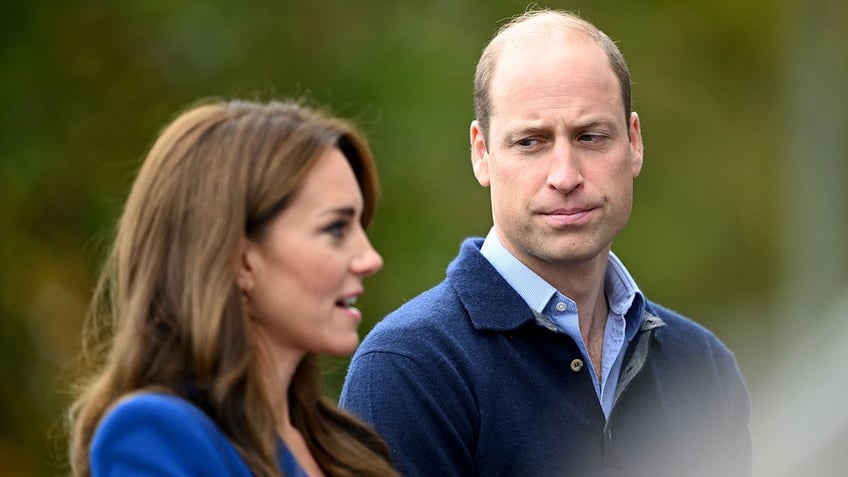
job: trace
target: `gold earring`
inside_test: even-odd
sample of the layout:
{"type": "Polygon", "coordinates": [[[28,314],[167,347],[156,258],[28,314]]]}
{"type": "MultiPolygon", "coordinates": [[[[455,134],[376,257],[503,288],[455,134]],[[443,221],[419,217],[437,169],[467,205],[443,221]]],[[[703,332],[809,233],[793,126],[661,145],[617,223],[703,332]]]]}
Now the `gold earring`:
{"type": "Polygon", "coordinates": [[[241,292],[241,297],[243,302],[246,303],[248,302],[250,297],[249,294],[249,290],[252,289],[252,283],[248,281],[243,282],[245,283],[240,284],[239,288],[241,292]]]}

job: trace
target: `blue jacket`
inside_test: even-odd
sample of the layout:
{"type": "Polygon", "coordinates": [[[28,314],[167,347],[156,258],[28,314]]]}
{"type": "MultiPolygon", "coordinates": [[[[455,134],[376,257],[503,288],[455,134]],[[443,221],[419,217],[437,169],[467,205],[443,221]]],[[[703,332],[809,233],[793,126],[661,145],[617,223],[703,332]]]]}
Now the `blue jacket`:
{"type": "MultiPolygon", "coordinates": [[[[243,460],[225,435],[209,417],[197,407],[184,399],[170,395],[154,393],[140,393],[122,401],[107,413],[99,424],[92,441],[90,453],[91,477],[122,476],[157,476],[252,477],[251,473],[243,460]]],[[[306,476],[286,447],[280,442],[278,458],[284,476],[306,476]]]]}
{"type": "Polygon", "coordinates": [[[610,420],[606,421],[586,366],[578,366],[582,356],[572,338],[539,325],[532,311],[479,252],[483,239],[465,240],[444,281],[400,307],[375,326],[353,356],[339,404],[372,424],[390,445],[396,466],[406,476],[608,476],[725,476],[750,475],[751,457],[748,392],[732,354],[711,332],[689,320],[652,302],[640,302],[632,308],[642,315],[641,328],[628,347],[610,420]]]}

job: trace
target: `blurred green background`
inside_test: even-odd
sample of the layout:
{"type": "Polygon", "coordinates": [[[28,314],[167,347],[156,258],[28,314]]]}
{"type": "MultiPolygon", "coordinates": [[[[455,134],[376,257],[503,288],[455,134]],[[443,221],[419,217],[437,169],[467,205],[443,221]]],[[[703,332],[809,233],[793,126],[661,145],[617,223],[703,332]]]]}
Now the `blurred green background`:
{"type": "MultiPolygon", "coordinates": [[[[471,78],[480,50],[504,19],[525,9],[527,2],[511,0],[425,1],[262,1],[62,1],[4,2],[0,10],[0,285],[0,473],[6,477],[63,475],[61,425],[68,371],[79,348],[81,323],[108,238],[139,163],[159,129],[180,110],[202,97],[267,99],[304,95],[357,122],[367,133],[378,160],[385,195],[370,236],[385,260],[384,270],[365,284],[363,334],[388,311],[441,279],[462,238],[486,233],[491,224],[487,191],[476,184],[469,164],[468,125],[472,118],[471,78]]],[[[848,392],[842,364],[848,357],[848,278],[846,209],[848,106],[848,3],[838,0],[731,0],[653,1],[593,0],[541,4],[578,11],[618,41],[634,76],[634,108],[640,113],[646,150],[631,223],[613,246],[648,295],[710,327],[736,352],[752,393],[757,475],[821,475],[848,463],[848,413],[836,398],[848,392]]],[[[347,360],[328,360],[328,395],[337,396],[347,360]]]]}

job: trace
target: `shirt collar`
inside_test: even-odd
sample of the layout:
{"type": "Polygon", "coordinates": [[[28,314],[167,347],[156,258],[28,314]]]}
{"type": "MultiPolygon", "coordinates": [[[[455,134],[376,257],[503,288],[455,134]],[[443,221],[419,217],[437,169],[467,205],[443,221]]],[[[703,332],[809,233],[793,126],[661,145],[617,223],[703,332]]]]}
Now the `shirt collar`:
{"type": "MultiPolygon", "coordinates": [[[[550,301],[557,293],[556,289],[519,260],[502,245],[493,226],[487,235],[480,250],[481,253],[536,314],[543,314],[550,301]]],[[[605,289],[611,312],[625,317],[627,338],[632,339],[638,331],[645,305],[645,300],[635,281],[618,257],[610,250],[605,277],[605,289]]]]}
{"type": "Polygon", "coordinates": [[[481,248],[480,252],[492,265],[510,286],[515,290],[534,312],[542,313],[552,296],[556,293],[556,289],[521,262],[510,252],[504,247],[497,236],[493,227],[486,237],[481,248]]]}
{"type": "Polygon", "coordinates": [[[625,317],[625,333],[628,340],[632,339],[638,330],[642,319],[645,303],[644,296],[633,278],[618,257],[610,250],[605,279],[605,289],[610,310],[610,312],[625,317]]]}

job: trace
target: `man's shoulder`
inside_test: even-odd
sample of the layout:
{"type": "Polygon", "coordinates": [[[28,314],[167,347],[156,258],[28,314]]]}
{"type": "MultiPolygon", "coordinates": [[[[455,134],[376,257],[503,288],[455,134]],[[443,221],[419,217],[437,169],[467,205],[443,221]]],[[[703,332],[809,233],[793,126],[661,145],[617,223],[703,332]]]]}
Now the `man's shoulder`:
{"type": "Polygon", "coordinates": [[[455,291],[447,278],[438,284],[422,292],[401,304],[387,315],[385,319],[395,322],[399,325],[431,320],[447,312],[455,312],[461,309],[461,303],[455,291]]]}
{"type": "Polygon", "coordinates": [[[501,304],[509,299],[514,307],[519,299],[517,295],[505,293],[501,288],[508,286],[479,253],[479,239],[466,239],[461,246],[460,252],[448,267],[446,275],[442,281],[401,304],[379,321],[366,336],[354,357],[372,352],[384,352],[423,355],[447,353],[452,349],[458,352],[485,338],[479,331],[480,323],[474,320],[485,320],[506,310],[501,304]],[[493,276],[501,281],[494,281],[493,276]]]}
{"type": "Polygon", "coordinates": [[[404,302],[378,322],[365,338],[362,345],[367,347],[378,344],[382,346],[389,344],[393,346],[420,339],[431,340],[435,334],[458,331],[454,328],[465,326],[467,320],[463,319],[463,306],[449,285],[444,281],[437,285],[404,302]]]}
{"type": "Polygon", "coordinates": [[[655,338],[667,347],[688,355],[700,354],[714,359],[719,356],[723,356],[727,359],[734,361],[733,353],[719,337],[709,328],[693,319],[665,306],[649,301],[646,310],[661,319],[665,325],[655,331],[655,338]]]}
{"type": "Polygon", "coordinates": [[[704,325],[689,317],[677,311],[653,301],[648,301],[646,311],[661,319],[666,326],[663,327],[677,335],[693,335],[716,338],[714,333],[704,325]]]}

